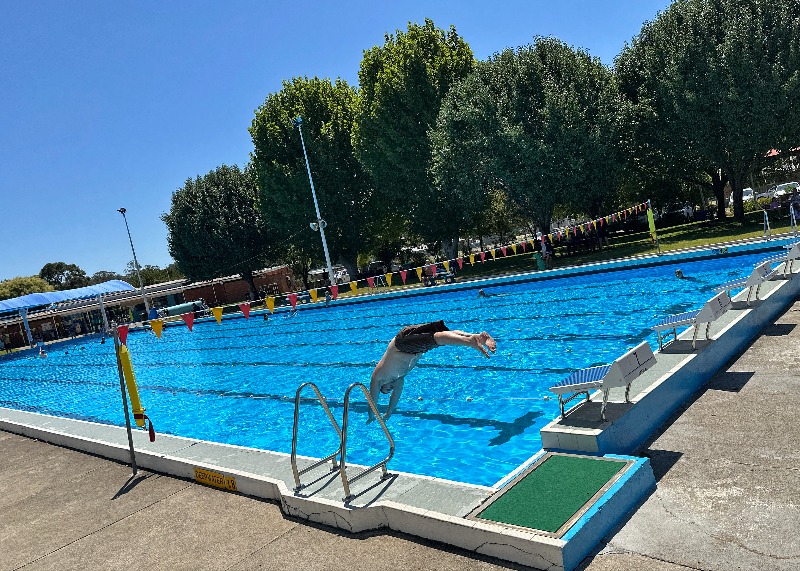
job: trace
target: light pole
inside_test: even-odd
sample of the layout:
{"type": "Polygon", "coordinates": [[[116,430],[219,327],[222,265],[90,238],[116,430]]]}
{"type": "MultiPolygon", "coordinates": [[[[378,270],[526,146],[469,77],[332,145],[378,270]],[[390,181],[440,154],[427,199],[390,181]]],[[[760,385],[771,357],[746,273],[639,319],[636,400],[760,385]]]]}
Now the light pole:
{"type": "Polygon", "coordinates": [[[328,272],[330,285],[335,285],[336,283],[333,272],[325,235],[324,230],[326,223],[321,217],[313,182],[301,127],[302,121],[302,117],[299,116],[292,119],[292,124],[297,127],[300,134],[301,142],[304,154],[306,166],[316,213],[317,223],[311,222],[310,226],[312,230],[319,230],[321,236],[328,272]]]}
{"type": "Polygon", "coordinates": [[[147,315],[149,319],[150,306],[146,296],[145,296],[143,284],[140,273],[139,265],[136,256],[126,216],[126,209],[124,208],[117,209],[122,215],[125,222],[126,228],[128,234],[133,256],[134,265],[140,286],[140,291],[144,301],[147,315]]]}

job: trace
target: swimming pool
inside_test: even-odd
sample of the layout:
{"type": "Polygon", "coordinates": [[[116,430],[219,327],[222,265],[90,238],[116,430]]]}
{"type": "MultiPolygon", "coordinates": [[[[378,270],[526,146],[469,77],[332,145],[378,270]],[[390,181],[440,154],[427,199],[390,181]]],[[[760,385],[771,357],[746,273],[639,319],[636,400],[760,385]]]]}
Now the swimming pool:
{"type": "MultiPolygon", "coordinates": [[[[131,333],[128,340],[143,402],[158,431],[193,438],[285,452],[290,452],[295,388],[305,381],[316,382],[336,417],[341,415],[344,391],[353,381],[368,383],[370,373],[391,338],[403,325],[443,319],[450,328],[490,332],[498,341],[498,353],[488,360],[469,348],[440,348],[425,355],[406,381],[402,399],[388,424],[396,443],[396,453],[388,468],[477,484],[492,485],[541,448],[539,430],[559,413],[547,388],[577,368],[607,363],[644,339],[657,346],[655,334],[648,329],[660,316],[695,309],[712,296],[715,285],[747,275],[762,255],[727,256],[679,265],[687,279],[675,278],[676,264],[487,288],[492,297],[479,299],[473,290],[303,311],[293,317],[273,316],[266,322],[258,316],[195,325],[194,333],[183,327],[168,328],[160,340],[146,332],[131,333]]],[[[0,361],[0,406],[115,425],[124,425],[113,345],[90,339],[51,349],[50,358],[20,357],[0,361]]],[[[369,465],[385,457],[387,445],[377,424],[366,425],[366,404],[352,402],[347,461],[369,465]]],[[[336,449],[335,434],[309,390],[301,410],[299,454],[321,457],[336,449]]]]}

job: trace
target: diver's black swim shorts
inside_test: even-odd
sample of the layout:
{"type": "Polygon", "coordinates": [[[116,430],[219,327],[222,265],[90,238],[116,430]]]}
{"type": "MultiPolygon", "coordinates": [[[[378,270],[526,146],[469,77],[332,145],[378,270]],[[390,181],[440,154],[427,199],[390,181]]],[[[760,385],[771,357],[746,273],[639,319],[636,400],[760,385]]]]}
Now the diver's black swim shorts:
{"type": "Polygon", "coordinates": [[[396,336],[394,340],[396,348],[403,353],[414,354],[421,354],[438,347],[434,339],[434,333],[449,330],[441,319],[430,323],[413,325],[404,327],[396,336]]]}

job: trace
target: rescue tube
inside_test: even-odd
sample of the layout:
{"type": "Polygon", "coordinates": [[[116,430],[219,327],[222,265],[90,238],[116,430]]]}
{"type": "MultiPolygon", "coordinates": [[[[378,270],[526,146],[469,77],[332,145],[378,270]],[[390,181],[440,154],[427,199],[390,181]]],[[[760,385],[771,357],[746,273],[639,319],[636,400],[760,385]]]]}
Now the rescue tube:
{"type": "Polygon", "coordinates": [[[119,351],[120,360],[133,412],[135,422],[140,428],[145,428],[148,420],[150,424],[149,429],[149,437],[151,442],[155,440],[155,431],[151,420],[144,414],[145,410],[141,404],[129,350],[125,345],[121,345],[119,351]]]}

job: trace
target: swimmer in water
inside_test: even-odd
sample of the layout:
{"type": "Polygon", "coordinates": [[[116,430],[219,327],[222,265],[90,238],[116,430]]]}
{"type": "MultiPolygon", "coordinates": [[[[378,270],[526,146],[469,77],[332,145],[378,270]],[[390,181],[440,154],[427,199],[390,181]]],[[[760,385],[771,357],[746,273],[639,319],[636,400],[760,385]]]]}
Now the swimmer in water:
{"type": "Polygon", "coordinates": [[[675,276],[679,279],[684,279],[685,276],[684,275],[681,269],[677,269],[676,271],[675,269],[675,276]]]}
{"type": "MultiPolygon", "coordinates": [[[[382,358],[373,371],[370,384],[370,394],[373,401],[377,404],[380,393],[391,395],[383,420],[388,420],[399,401],[403,388],[405,376],[416,366],[421,355],[434,348],[447,345],[470,347],[480,352],[487,358],[496,351],[496,342],[487,332],[473,333],[448,329],[442,320],[435,322],[404,327],[390,342],[382,358]]],[[[375,418],[370,407],[367,423],[372,422],[375,418]]]]}

